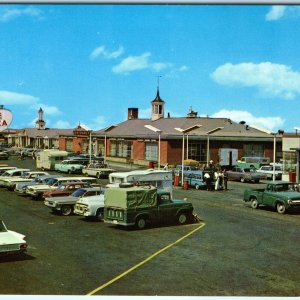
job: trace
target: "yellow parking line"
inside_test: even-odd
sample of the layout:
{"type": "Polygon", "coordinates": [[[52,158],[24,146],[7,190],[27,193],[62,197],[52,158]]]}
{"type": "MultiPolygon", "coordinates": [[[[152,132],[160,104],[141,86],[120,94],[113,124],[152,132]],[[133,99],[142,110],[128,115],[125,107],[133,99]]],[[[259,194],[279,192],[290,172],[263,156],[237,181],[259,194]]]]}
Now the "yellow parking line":
{"type": "Polygon", "coordinates": [[[91,296],[120,279],[144,264],[160,254],[173,246],[179,243],[189,236],[193,234],[197,231],[204,227],[207,224],[203,223],[201,225],[179,239],[165,247],[158,251],[153,254],[141,262],[137,264],[131,268],[119,275],[113,279],[95,289],[87,294],[87,296],[91,296]]]}

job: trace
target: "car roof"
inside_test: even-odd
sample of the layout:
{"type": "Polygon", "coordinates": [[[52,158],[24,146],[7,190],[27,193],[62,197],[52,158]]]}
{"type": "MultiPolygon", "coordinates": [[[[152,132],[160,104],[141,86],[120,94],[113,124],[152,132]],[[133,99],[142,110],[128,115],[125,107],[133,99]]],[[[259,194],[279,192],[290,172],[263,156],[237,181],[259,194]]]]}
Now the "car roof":
{"type": "Polygon", "coordinates": [[[85,185],[89,184],[89,183],[81,181],[76,181],[72,182],[64,182],[60,184],[62,185],[85,185]]]}

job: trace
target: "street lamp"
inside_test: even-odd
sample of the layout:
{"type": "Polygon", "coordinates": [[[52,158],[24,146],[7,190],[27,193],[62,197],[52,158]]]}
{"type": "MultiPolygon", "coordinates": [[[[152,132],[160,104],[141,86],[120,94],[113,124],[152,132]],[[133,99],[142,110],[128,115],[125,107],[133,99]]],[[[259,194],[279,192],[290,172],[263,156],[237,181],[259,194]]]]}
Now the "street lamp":
{"type": "Polygon", "coordinates": [[[159,129],[151,125],[144,125],[144,127],[156,133],[158,133],[158,169],[160,169],[161,159],[161,136],[162,130],[159,129]]]}
{"type": "MultiPolygon", "coordinates": [[[[185,145],[185,141],[184,137],[186,133],[187,137],[187,153],[188,151],[188,132],[190,132],[190,131],[201,127],[203,125],[197,124],[185,129],[183,129],[178,127],[173,129],[182,133],[182,162],[181,181],[181,183],[183,187],[184,170],[184,155],[185,145]]],[[[188,153],[187,156],[188,158],[188,153]]]]}
{"type": "Polygon", "coordinates": [[[209,165],[210,157],[210,140],[209,138],[210,134],[214,133],[219,130],[223,129],[225,127],[217,127],[213,129],[207,132],[206,131],[207,139],[207,166],[209,165]]]}

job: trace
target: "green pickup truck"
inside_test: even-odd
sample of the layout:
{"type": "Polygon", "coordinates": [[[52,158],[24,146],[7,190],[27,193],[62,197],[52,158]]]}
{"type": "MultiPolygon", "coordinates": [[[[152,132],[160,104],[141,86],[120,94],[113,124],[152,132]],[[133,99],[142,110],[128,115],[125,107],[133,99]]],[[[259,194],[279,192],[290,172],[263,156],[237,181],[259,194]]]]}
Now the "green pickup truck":
{"type": "Polygon", "coordinates": [[[287,209],[300,207],[300,194],[297,190],[295,183],[290,182],[278,181],[274,181],[266,185],[265,189],[246,189],[244,192],[244,202],[250,202],[251,207],[255,209],[259,207],[259,205],[263,205],[272,207],[276,209],[278,213],[283,214],[285,213],[287,209]]]}
{"type": "Polygon", "coordinates": [[[139,229],[145,228],[148,223],[158,223],[176,221],[180,224],[184,224],[193,220],[194,220],[193,211],[193,207],[190,202],[181,200],[172,200],[170,193],[157,191],[156,187],[149,186],[132,187],[113,187],[106,189],[104,197],[104,222],[125,226],[130,226],[134,225],[139,229]]]}

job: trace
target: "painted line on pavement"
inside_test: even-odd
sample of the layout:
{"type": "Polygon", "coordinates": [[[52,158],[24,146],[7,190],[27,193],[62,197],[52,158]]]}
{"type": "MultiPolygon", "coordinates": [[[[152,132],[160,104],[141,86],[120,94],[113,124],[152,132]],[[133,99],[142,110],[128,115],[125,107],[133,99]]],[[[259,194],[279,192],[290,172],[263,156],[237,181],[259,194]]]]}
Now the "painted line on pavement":
{"type": "Polygon", "coordinates": [[[125,276],[136,269],[143,265],[157,256],[168,249],[179,243],[202,228],[207,224],[203,223],[200,226],[194,229],[187,234],[182,237],[174,242],[156,252],[144,260],[134,266],[116,277],[104,284],[95,289],[87,294],[85,295],[89,296],[93,295],[98,292],[102,290],[113,283],[125,276]]]}

